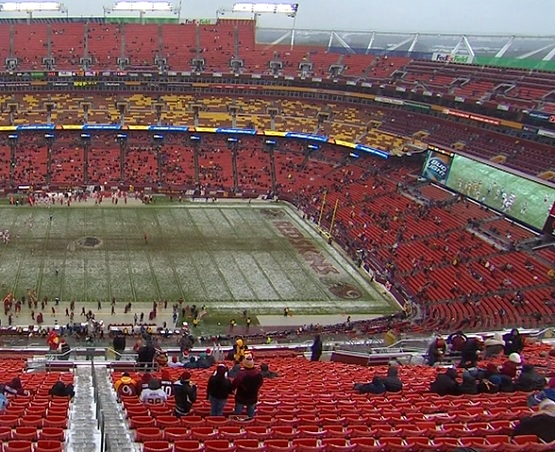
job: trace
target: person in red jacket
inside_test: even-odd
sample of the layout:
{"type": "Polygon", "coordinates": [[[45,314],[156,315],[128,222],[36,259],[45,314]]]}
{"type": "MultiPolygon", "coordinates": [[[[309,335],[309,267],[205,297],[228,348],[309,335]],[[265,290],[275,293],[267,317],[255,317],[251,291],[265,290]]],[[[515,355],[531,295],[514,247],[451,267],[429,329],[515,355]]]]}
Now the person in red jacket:
{"type": "Polygon", "coordinates": [[[248,418],[254,418],[259,391],[263,383],[263,378],[260,372],[255,368],[253,358],[251,354],[247,354],[242,362],[243,368],[233,381],[233,388],[236,390],[235,395],[235,414],[238,415],[242,414],[244,408],[246,407],[248,418]]]}
{"type": "Polygon", "coordinates": [[[511,380],[514,379],[520,375],[522,367],[522,359],[518,353],[511,353],[508,360],[503,364],[500,370],[500,373],[510,378],[511,380]]]}

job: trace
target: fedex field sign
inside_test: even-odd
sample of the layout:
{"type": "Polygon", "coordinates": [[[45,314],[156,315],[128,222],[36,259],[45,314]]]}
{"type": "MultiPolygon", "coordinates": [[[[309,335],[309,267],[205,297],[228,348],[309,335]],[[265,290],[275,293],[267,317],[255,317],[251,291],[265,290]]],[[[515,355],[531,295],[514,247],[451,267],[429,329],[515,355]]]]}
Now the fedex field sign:
{"type": "Polygon", "coordinates": [[[432,61],[449,63],[470,64],[473,62],[473,57],[470,55],[454,55],[447,53],[441,53],[435,52],[432,56],[432,61]]]}

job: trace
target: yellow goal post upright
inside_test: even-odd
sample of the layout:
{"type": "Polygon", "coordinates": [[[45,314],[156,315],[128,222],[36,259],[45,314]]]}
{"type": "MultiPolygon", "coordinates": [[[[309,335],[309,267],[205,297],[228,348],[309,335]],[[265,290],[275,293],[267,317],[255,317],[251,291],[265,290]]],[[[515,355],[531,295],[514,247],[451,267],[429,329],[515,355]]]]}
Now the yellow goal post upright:
{"type": "Polygon", "coordinates": [[[335,221],[338,207],[339,199],[336,199],[333,210],[330,225],[328,230],[326,230],[322,227],[321,222],[324,214],[324,210],[326,205],[326,194],[325,192],[319,214],[317,226],[317,230],[319,234],[325,237],[328,242],[331,242],[333,235],[333,228],[335,221]]]}

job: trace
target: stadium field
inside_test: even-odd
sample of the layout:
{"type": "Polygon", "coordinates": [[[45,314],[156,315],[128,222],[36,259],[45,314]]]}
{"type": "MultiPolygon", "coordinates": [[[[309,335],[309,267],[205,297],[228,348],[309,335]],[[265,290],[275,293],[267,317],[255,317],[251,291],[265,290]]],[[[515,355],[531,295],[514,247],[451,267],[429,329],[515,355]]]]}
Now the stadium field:
{"type": "Polygon", "coordinates": [[[0,229],[9,230],[10,242],[0,246],[0,280],[3,292],[12,291],[17,298],[26,295],[28,289],[36,290],[39,300],[46,296],[51,300],[58,296],[65,303],[75,299],[79,308],[83,302],[94,308],[99,300],[106,304],[115,296],[118,305],[166,300],[170,306],[181,298],[188,304],[206,305],[208,311],[236,315],[246,309],[255,314],[280,314],[286,306],[297,313],[312,314],[385,314],[395,310],[376,289],[289,208],[283,205],[228,203],[203,204],[191,203],[100,207],[91,205],[83,207],[76,203],[70,207],[1,207],[0,229]]]}
{"type": "Polygon", "coordinates": [[[546,186],[464,157],[455,155],[448,178],[447,185],[460,192],[539,229],[543,227],[551,207],[555,199],[555,189],[546,186]]]}

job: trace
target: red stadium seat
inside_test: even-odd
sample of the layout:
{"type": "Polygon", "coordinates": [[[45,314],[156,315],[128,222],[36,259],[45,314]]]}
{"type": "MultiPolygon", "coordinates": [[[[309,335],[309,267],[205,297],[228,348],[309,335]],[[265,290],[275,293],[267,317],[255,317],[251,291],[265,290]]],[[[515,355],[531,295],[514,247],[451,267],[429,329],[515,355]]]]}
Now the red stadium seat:
{"type": "Polygon", "coordinates": [[[28,440],[12,440],[10,441],[4,445],[4,452],[31,452],[32,450],[32,442],[28,440]]]}
{"type": "Polygon", "coordinates": [[[257,439],[235,439],[234,443],[237,452],[263,452],[267,450],[264,444],[259,442],[257,439]]]}
{"type": "Polygon", "coordinates": [[[296,451],[296,446],[292,444],[286,439],[269,439],[264,441],[264,445],[265,449],[269,452],[292,452],[296,451]]]}
{"type": "Polygon", "coordinates": [[[353,452],[356,448],[356,444],[350,444],[346,438],[322,438],[322,443],[326,448],[325,450],[329,452],[353,452]]]}
{"type": "Polygon", "coordinates": [[[200,452],[204,451],[204,446],[197,440],[184,440],[180,441],[176,441],[174,444],[174,452],[200,452]]]}
{"type": "Polygon", "coordinates": [[[135,431],[135,441],[140,442],[151,441],[155,441],[162,440],[163,436],[163,430],[161,430],[157,427],[138,427],[135,431]]]}
{"type": "Polygon", "coordinates": [[[217,439],[208,439],[203,442],[203,444],[206,452],[235,452],[235,446],[227,440],[217,439]]]}
{"type": "Polygon", "coordinates": [[[319,440],[316,438],[297,438],[293,440],[293,443],[296,447],[298,452],[321,452],[325,450],[326,446],[319,443],[319,440]]]}
{"type": "Polygon", "coordinates": [[[39,440],[53,440],[64,441],[64,429],[57,427],[46,427],[42,428],[39,434],[39,440]]]}
{"type": "Polygon", "coordinates": [[[34,452],[63,452],[63,444],[61,441],[49,440],[39,440],[34,448],[34,452]]]}
{"type": "Polygon", "coordinates": [[[160,415],[156,417],[156,423],[159,428],[164,429],[168,427],[178,427],[182,425],[181,419],[178,418],[172,415],[160,415]]]}
{"type": "Polygon", "coordinates": [[[189,429],[185,427],[166,427],[163,432],[164,432],[164,439],[171,442],[175,442],[183,440],[188,439],[190,435],[189,429]]]}
{"type": "Polygon", "coordinates": [[[174,447],[169,442],[165,441],[146,441],[143,445],[143,452],[174,452],[174,447]]]}
{"type": "Polygon", "coordinates": [[[15,440],[25,440],[36,441],[38,438],[38,434],[37,427],[20,427],[15,428],[12,434],[12,438],[15,440]]]}

